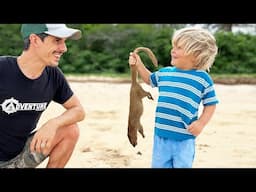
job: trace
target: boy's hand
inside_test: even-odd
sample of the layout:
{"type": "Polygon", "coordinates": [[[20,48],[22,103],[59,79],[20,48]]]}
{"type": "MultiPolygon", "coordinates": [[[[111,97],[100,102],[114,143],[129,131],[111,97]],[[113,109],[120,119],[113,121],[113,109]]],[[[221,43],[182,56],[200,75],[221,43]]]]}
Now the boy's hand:
{"type": "Polygon", "coordinates": [[[131,66],[135,66],[137,61],[136,56],[136,54],[132,52],[130,52],[129,61],[129,65],[131,66]]]}
{"type": "Polygon", "coordinates": [[[189,125],[187,129],[189,129],[187,130],[195,136],[198,136],[202,131],[204,127],[200,122],[198,119],[197,121],[195,121],[189,125]]]}

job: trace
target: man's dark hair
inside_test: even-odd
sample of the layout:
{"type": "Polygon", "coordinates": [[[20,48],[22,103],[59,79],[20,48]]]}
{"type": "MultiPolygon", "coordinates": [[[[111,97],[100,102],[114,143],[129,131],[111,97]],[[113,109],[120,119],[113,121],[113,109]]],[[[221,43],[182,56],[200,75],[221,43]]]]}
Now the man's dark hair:
{"type": "MultiPolygon", "coordinates": [[[[30,42],[29,38],[30,37],[24,39],[24,50],[28,50],[29,46],[30,46],[30,42]]],[[[47,35],[49,34],[41,33],[40,34],[36,34],[43,42],[45,38],[45,37],[49,36],[47,35]]]]}

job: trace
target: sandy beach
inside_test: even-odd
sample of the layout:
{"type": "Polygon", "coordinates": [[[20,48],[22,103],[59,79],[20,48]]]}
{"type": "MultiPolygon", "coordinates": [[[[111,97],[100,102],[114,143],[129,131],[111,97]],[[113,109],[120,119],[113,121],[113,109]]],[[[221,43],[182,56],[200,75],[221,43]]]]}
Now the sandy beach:
{"type": "MultiPolygon", "coordinates": [[[[151,163],[152,145],[154,121],[154,114],[158,93],[157,88],[152,88],[145,84],[141,83],[145,90],[149,90],[155,99],[154,101],[144,98],[144,112],[141,119],[146,137],[144,139],[138,134],[138,145],[134,148],[129,142],[127,136],[127,129],[129,102],[129,95],[130,83],[98,82],[78,82],[70,81],[70,84],[76,94],[81,100],[86,112],[86,117],[80,124],[80,137],[73,154],[65,168],[151,168],[151,163]]],[[[255,148],[256,140],[256,130],[255,126],[256,122],[256,85],[227,85],[215,84],[217,94],[220,102],[217,106],[216,112],[211,121],[198,137],[196,143],[196,152],[193,168],[256,168],[256,152],[255,148]]],[[[44,113],[41,118],[38,125],[39,126],[46,120],[62,112],[64,108],[52,102],[49,107],[44,113]]],[[[47,159],[38,167],[43,168],[47,164],[47,159]]]]}

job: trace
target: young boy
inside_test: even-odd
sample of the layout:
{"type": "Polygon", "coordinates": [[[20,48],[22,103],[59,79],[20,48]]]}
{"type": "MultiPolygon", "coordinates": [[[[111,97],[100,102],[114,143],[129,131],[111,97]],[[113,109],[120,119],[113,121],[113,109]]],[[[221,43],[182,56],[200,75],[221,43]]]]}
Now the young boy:
{"type": "Polygon", "coordinates": [[[188,27],[175,31],[172,40],[171,61],[172,66],[166,67],[152,73],[145,67],[138,54],[130,53],[129,62],[130,65],[135,65],[140,75],[144,82],[153,87],[158,87],[159,94],[155,117],[155,126],[152,159],[152,168],[192,168],[195,151],[195,139],[201,132],[213,115],[218,101],[215,93],[214,84],[211,78],[207,72],[213,64],[218,51],[215,38],[209,31],[200,28],[188,27]],[[199,106],[201,102],[203,106],[203,111],[199,117],[199,106]]]}

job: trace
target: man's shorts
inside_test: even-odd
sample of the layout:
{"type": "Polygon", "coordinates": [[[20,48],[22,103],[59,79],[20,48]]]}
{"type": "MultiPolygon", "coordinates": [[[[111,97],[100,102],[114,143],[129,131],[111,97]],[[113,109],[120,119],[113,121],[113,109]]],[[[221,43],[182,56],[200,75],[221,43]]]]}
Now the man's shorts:
{"type": "Polygon", "coordinates": [[[26,142],[24,147],[21,153],[14,158],[8,161],[2,162],[4,161],[0,161],[0,168],[35,168],[47,158],[48,157],[42,154],[43,153],[31,152],[30,149],[30,144],[34,134],[31,134],[27,141],[26,142]]]}

